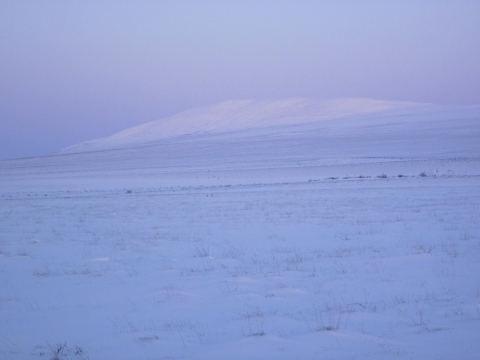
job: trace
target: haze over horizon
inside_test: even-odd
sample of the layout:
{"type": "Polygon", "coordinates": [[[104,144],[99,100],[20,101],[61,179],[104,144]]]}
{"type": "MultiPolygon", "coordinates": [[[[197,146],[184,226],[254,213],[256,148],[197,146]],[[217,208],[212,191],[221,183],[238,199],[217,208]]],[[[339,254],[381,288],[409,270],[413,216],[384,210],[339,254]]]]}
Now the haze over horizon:
{"type": "Polygon", "coordinates": [[[385,100],[461,105],[480,104],[480,23],[480,3],[473,1],[452,2],[442,1],[428,2],[404,1],[399,3],[376,1],[337,2],[289,1],[237,2],[204,1],[200,3],[171,1],[134,3],[106,1],[42,2],[8,0],[0,2],[0,130],[0,159],[37,156],[53,153],[77,143],[111,135],[123,129],[173,115],[181,111],[233,99],[267,99],[301,97],[324,99],[361,97],[385,100]]]}

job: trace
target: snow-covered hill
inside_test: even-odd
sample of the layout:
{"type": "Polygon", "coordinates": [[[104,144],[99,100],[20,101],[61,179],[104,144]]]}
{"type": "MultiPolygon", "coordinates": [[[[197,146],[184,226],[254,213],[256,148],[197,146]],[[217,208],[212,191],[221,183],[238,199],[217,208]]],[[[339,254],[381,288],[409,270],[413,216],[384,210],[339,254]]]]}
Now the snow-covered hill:
{"type": "Polygon", "coordinates": [[[310,99],[292,99],[269,101],[232,101],[183,112],[177,115],[125,130],[109,137],[75,145],[58,154],[37,158],[12,160],[0,162],[0,186],[17,189],[20,185],[53,188],[66,186],[63,177],[72,175],[67,187],[92,188],[116,186],[123,187],[159,185],[163,186],[254,183],[260,181],[303,181],[333,177],[375,176],[379,173],[413,175],[425,171],[437,174],[478,175],[480,156],[480,106],[445,106],[361,99],[318,101],[310,99]],[[18,174],[29,174],[27,178],[18,174]],[[36,184],[30,181],[36,177],[36,184]]]}
{"type": "Polygon", "coordinates": [[[171,117],[154,121],[124,130],[109,137],[81,143],[65,149],[63,153],[114,148],[135,145],[140,145],[173,137],[241,133],[279,134],[291,131],[293,127],[299,127],[307,125],[314,128],[331,128],[339,125],[332,124],[331,120],[350,119],[350,123],[341,123],[341,125],[362,126],[369,125],[372,119],[382,115],[385,118],[415,113],[415,114],[436,111],[440,108],[429,105],[401,102],[384,101],[368,99],[342,99],[323,101],[301,98],[281,100],[232,100],[213,105],[185,111],[171,117]]]}

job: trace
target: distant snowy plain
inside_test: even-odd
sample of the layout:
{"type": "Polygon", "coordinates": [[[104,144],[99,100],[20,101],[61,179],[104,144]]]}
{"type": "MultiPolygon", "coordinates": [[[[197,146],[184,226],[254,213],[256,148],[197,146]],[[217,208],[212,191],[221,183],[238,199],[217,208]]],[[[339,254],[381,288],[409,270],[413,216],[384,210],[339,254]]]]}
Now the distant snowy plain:
{"type": "Polygon", "coordinates": [[[0,359],[479,359],[480,347],[480,107],[458,107],[353,99],[318,102],[307,98],[276,101],[233,101],[189,111],[124,131],[107,138],[79,144],[51,156],[0,162],[0,359]]]}

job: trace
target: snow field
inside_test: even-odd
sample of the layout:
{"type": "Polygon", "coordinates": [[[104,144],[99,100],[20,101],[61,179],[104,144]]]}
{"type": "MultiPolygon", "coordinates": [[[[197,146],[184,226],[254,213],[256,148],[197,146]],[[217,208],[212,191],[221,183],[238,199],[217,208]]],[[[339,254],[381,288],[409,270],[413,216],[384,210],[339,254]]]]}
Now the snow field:
{"type": "Polygon", "coordinates": [[[233,101],[185,112],[66,149],[48,157],[0,161],[0,359],[479,359],[480,350],[480,140],[480,107],[455,107],[356,99],[321,102],[305,99],[290,99],[279,101],[233,101]]]}
{"type": "Polygon", "coordinates": [[[480,200],[477,176],[423,177],[417,175],[403,178],[363,178],[224,186],[137,188],[126,190],[2,192],[0,206],[0,358],[11,359],[186,359],[316,359],[411,358],[434,359],[477,359],[480,352],[480,230],[478,226],[480,200]]]}

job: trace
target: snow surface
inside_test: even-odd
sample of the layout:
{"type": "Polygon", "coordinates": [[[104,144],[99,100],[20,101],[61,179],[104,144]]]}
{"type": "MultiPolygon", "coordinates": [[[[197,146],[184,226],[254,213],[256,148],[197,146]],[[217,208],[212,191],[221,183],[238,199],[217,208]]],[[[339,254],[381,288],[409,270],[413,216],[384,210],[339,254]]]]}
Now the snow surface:
{"type": "Polygon", "coordinates": [[[368,99],[342,99],[323,101],[305,98],[297,98],[282,100],[233,100],[210,106],[189,110],[165,119],[156,120],[136,127],[130,128],[108,137],[78,144],[64,150],[65,153],[120,147],[143,144],[167,138],[186,136],[199,135],[268,129],[268,133],[274,132],[278,134],[282,132],[278,127],[283,127],[284,132],[292,132],[292,126],[310,124],[322,127],[329,126],[328,120],[347,118],[355,116],[354,122],[358,124],[361,120],[358,115],[369,115],[368,120],[375,114],[403,115],[405,111],[422,109],[426,111],[431,110],[431,106],[404,102],[383,101],[368,99]]]}
{"type": "Polygon", "coordinates": [[[276,101],[233,101],[191,111],[120,132],[108,138],[80,144],[48,157],[0,161],[0,359],[407,359],[479,359],[480,348],[480,107],[454,107],[357,99],[317,102],[307,98],[276,101]]]}

